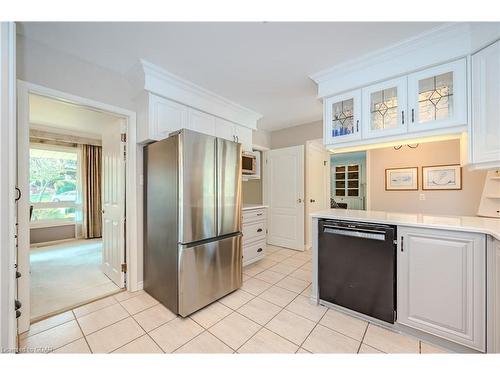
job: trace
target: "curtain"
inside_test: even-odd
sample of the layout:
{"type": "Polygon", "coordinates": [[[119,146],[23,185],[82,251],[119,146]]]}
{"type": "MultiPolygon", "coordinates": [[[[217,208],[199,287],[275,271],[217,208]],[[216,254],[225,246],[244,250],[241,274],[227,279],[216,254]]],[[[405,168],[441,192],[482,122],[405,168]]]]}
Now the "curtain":
{"type": "Polygon", "coordinates": [[[102,147],[93,145],[83,144],[82,146],[82,173],[83,217],[83,237],[88,239],[91,238],[98,238],[102,236],[102,203],[101,199],[102,163],[102,147]]]}

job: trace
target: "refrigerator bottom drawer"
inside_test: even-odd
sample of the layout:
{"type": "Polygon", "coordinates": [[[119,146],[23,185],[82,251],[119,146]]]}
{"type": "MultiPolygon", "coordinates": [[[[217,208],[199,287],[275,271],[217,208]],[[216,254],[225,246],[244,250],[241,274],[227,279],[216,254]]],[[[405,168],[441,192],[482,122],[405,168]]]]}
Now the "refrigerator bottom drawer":
{"type": "Polygon", "coordinates": [[[235,236],[191,247],[181,246],[179,254],[179,314],[184,317],[204,307],[242,286],[242,264],[241,233],[235,236]]]}

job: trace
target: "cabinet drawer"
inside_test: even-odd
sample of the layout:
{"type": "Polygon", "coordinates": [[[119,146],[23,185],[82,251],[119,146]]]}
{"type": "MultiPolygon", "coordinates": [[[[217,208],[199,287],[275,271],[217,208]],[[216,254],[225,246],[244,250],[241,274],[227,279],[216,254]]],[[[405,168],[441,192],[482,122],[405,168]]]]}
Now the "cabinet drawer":
{"type": "Polygon", "coordinates": [[[252,241],[257,239],[258,238],[265,238],[266,234],[266,222],[262,220],[259,221],[250,223],[248,223],[244,224],[242,229],[243,235],[243,241],[246,242],[252,241]]]}
{"type": "Polygon", "coordinates": [[[265,238],[264,240],[260,240],[249,244],[244,244],[243,247],[243,263],[245,263],[257,257],[259,257],[265,255],[266,249],[266,243],[265,238]]]}
{"type": "Polygon", "coordinates": [[[265,223],[266,217],[266,213],[265,209],[257,209],[253,210],[243,211],[242,218],[243,216],[243,223],[247,223],[252,222],[263,220],[265,223]]]}

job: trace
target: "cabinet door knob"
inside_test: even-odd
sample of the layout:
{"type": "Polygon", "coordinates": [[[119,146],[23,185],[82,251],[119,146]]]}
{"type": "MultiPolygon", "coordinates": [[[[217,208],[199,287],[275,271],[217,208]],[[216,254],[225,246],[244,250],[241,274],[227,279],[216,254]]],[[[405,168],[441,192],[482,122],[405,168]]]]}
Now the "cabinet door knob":
{"type": "Polygon", "coordinates": [[[404,124],[405,120],[404,113],[404,109],[401,113],[402,117],[402,124],[404,124]]]}
{"type": "Polygon", "coordinates": [[[257,229],[257,232],[262,232],[262,230],[264,229],[261,228],[257,229]]]}
{"type": "Polygon", "coordinates": [[[300,203],[302,203],[302,199],[300,198],[298,198],[297,202],[300,203]]]}
{"type": "Polygon", "coordinates": [[[258,252],[262,252],[263,250],[264,249],[260,248],[256,251],[258,252]]]}
{"type": "Polygon", "coordinates": [[[412,123],[414,123],[415,119],[414,113],[414,109],[412,107],[412,116],[411,114],[412,118],[412,123]]]}
{"type": "Polygon", "coordinates": [[[314,203],[316,201],[314,199],[310,199],[310,203],[314,203]]]}

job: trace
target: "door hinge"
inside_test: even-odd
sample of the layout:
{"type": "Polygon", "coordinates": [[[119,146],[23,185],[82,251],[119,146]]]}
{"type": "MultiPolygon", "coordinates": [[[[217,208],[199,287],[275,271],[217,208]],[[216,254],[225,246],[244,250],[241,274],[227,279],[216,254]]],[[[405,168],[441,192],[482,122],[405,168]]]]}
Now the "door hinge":
{"type": "Polygon", "coordinates": [[[121,266],[121,272],[127,272],[127,265],[126,263],[122,263],[121,266]]]}
{"type": "Polygon", "coordinates": [[[121,142],[127,142],[127,134],[125,133],[121,133],[121,142]]]}
{"type": "Polygon", "coordinates": [[[327,161],[323,161],[324,166],[327,166],[327,161]]]}

